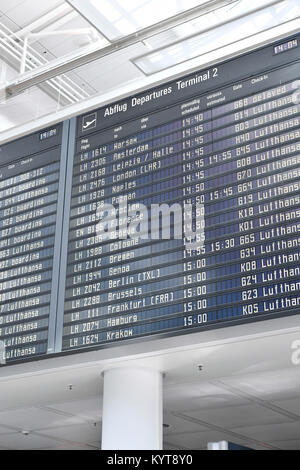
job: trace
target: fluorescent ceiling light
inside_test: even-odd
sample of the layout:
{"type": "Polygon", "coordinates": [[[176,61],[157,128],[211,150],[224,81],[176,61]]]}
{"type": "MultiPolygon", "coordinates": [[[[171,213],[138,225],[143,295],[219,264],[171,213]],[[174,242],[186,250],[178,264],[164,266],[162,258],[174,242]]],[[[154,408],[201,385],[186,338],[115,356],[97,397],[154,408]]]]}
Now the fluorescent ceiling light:
{"type": "Polygon", "coordinates": [[[116,0],[68,0],[66,1],[83,16],[109,40],[114,41],[122,37],[133,33],[183,12],[198,6],[210,3],[206,0],[116,0]]]}
{"type": "MultiPolygon", "coordinates": [[[[190,37],[180,41],[180,27],[174,28],[172,32],[177,31],[178,39],[176,43],[167,47],[163,47],[156,51],[135,59],[133,63],[147,75],[150,75],[186,61],[208,53],[217,49],[234,43],[277,26],[283,23],[294,19],[300,17],[300,5],[299,0],[288,0],[275,2],[271,0],[252,0],[251,2],[242,0],[235,6],[227,6],[216,12],[212,12],[197,19],[190,22],[190,37]],[[254,11],[260,8],[262,8],[258,11],[254,11]]],[[[149,46],[153,46],[154,42],[151,38],[149,42],[149,46]]],[[[163,32],[159,40],[162,40],[163,32]]]]}

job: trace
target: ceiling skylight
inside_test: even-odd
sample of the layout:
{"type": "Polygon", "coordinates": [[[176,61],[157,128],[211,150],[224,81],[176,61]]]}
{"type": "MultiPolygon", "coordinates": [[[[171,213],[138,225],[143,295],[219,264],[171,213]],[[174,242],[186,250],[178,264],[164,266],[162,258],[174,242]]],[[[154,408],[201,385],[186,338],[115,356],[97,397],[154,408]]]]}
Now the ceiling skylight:
{"type": "MultiPolygon", "coordinates": [[[[152,74],[194,58],[204,55],[217,49],[236,42],[264,31],[296,18],[300,16],[300,5],[299,0],[274,1],[270,0],[254,0],[250,1],[242,0],[235,5],[228,5],[223,8],[200,17],[186,24],[190,32],[189,37],[185,39],[182,35],[186,37],[186,28],[182,31],[180,26],[172,29],[173,37],[177,36],[177,40],[172,40],[173,44],[166,47],[161,47],[157,50],[132,61],[147,75],[152,74]]],[[[144,42],[153,48],[159,44],[163,44],[167,37],[163,38],[164,33],[144,42]]]]}
{"type": "Polygon", "coordinates": [[[171,17],[177,14],[193,8],[199,6],[211,3],[207,0],[117,0],[66,0],[76,9],[108,39],[112,41],[119,39],[122,37],[133,33],[171,17]]]}

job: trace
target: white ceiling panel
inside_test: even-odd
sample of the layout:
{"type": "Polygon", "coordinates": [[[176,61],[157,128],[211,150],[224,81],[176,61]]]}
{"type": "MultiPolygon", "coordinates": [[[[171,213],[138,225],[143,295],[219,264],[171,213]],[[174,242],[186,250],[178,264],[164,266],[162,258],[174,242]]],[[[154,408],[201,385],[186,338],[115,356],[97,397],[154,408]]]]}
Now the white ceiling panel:
{"type": "Polygon", "coordinates": [[[28,408],[15,410],[12,411],[0,412],[0,425],[4,425],[13,427],[17,429],[24,430],[34,430],[51,427],[64,425],[64,426],[73,424],[82,423],[83,420],[75,416],[60,414],[42,409],[38,408],[32,408],[28,408]]]}
{"type": "MultiPolygon", "coordinates": [[[[300,396],[299,397],[294,399],[282,400],[274,401],[273,404],[298,416],[300,420],[300,396]]],[[[299,390],[299,395],[300,395],[300,391],[299,390]]]]}
{"type": "Polygon", "coordinates": [[[237,389],[253,396],[261,398],[265,400],[272,401],[279,400],[285,398],[298,398],[300,391],[300,370],[295,367],[286,370],[263,373],[251,374],[223,380],[222,381],[231,385],[237,389]]]}
{"type": "MultiPolygon", "coordinates": [[[[118,73],[119,68],[117,67],[110,69],[109,73],[103,71],[101,65],[99,68],[99,72],[98,76],[90,81],[90,85],[96,89],[100,91],[104,89],[108,92],[116,88],[120,83],[120,79],[118,73]]],[[[137,79],[138,74],[135,67],[130,63],[127,62],[122,65],[122,78],[127,84],[137,79]]]]}
{"type": "Polygon", "coordinates": [[[131,47],[126,50],[117,52],[110,56],[105,57],[89,64],[76,69],[76,75],[83,77],[89,77],[89,82],[95,86],[95,82],[101,83],[102,88],[95,87],[98,90],[106,89],[107,84],[114,83],[114,86],[126,83],[128,79],[128,72],[130,79],[137,79],[143,77],[143,73],[136,68],[130,61],[131,57],[139,54],[146,50],[144,44],[138,44],[131,47]],[[122,70],[122,74],[120,76],[120,70],[122,70]]]}
{"type": "Polygon", "coordinates": [[[87,35],[79,36],[61,36],[57,35],[57,44],[52,46],[47,45],[47,40],[42,41],[44,46],[56,57],[60,57],[71,53],[72,51],[77,50],[81,47],[90,45],[87,38],[87,35]]]}
{"type": "Polygon", "coordinates": [[[125,35],[131,34],[141,29],[159,22],[186,10],[199,6],[208,2],[205,0],[185,0],[183,3],[182,0],[150,0],[131,0],[130,2],[122,0],[68,0],[68,2],[84,16],[111,40],[115,40],[125,35]]]}
{"type": "MultiPolygon", "coordinates": [[[[40,40],[44,47],[53,53],[57,57],[69,53],[82,46],[90,43],[88,39],[86,34],[80,35],[66,36],[68,35],[59,34],[59,31],[63,30],[67,30],[84,29],[91,27],[84,19],[78,15],[74,18],[72,18],[57,29],[53,27],[50,30],[57,31],[57,35],[46,36],[40,40]],[[58,45],[62,47],[62,49],[58,49],[58,45]]],[[[49,28],[46,28],[42,31],[48,31],[49,28]]]]}
{"type": "Polygon", "coordinates": [[[175,435],[169,435],[166,440],[172,445],[179,448],[182,446],[187,449],[198,450],[204,449],[203,450],[207,449],[208,442],[218,442],[223,440],[232,441],[233,437],[225,432],[213,431],[207,432],[200,432],[186,433],[175,435]]]}
{"type": "Polygon", "coordinates": [[[22,94],[3,103],[0,103],[0,121],[2,121],[2,129],[13,127],[24,122],[24,119],[33,121],[39,118],[42,109],[45,114],[57,111],[58,104],[54,100],[35,87],[34,89],[28,90],[22,94]]]}
{"type": "Polygon", "coordinates": [[[163,445],[163,450],[178,450],[178,446],[173,445],[167,442],[167,440],[166,440],[163,445]]]}
{"type": "Polygon", "coordinates": [[[43,450],[54,451],[84,451],[99,450],[100,448],[98,443],[98,445],[94,444],[89,445],[85,444],[73,443],[75,444],[69,443],[62,443],[61,445],[57,443],[54,447],[52,446],[48,448],[43,449],[43,450]]]}
{"type": "Polygon", "coordinates": [[[90,447],[90,450],[100,450],[101,448],[101,441],[98,440],[94,442],[89,442],[88,446],[90,447]]]}
{"type": "Polygon", "coordinates": [[[258,405],[254,404],[250,405],[238,406],[206,410],[196,410],[184,414],[192,418],[197,419],[211,424],[229,429],[242,426],[263,425],[274,423],[282,423],[293,422],[290,418],[258,405]]]}
{"type": "Polygon", "coordinates": [[[164,429],[164,434],[166,437],[170,435],[176,434],[180,434],[188,432],[188,433],[195,432],[208,431],[208,427],[200,424],[189,421],[179,417],[175,416],[171,413],[165,412],[164,415],[164,423],[170,426],[164,429]]]}
{"type": "Polygon", "coordinates": [[[53,440],[49,438],[42,437],[34,434],[30,434],[26,436],[20,433],[2,436],[1,437],[1,445],[6,448],[10,450],[43,450],[52,447],[57,446],[57,440],[53,440]]]}
{"type": "Polygon", "coordinates": [[[64,427],[60,427],[43,430],[44,431],[39,433],[45,436],[49,436],[54,437],[59,439],[63,439],[79,443],[87,444],[93,442],[101,442],[101,426],[98,422],[95,426],[94,423],[89,423],[87,424],[82,424],[74,426],[64,427]]]}
{"type": "Polygon", "coordinates": [[[54,404],[46,408],[52,409],[66,413],[68,413],[78,417],[80,417],[86,420],[98,422],[101,418],[102,414],[101,412],[102,406],[102,397],[97,397],[88,399],[71,401],[67,402],[54,404]]]}
{"type": "Polygon", "coordinates": [[[0,17],[0,23],[7,27],[13,32],[15,32],[19,30],[19,28],[17,24],[13,21],[5,14],[0,17]]]}
{"type": "Polygon", "coordinates": [[[15,430],[10,429],[6,427],[4,427],[0,425],[0,435],[8,434],[13,433],[15,433],[15,430]]]}
{"type": "Polygon", "coordinates": [[[6,13],[10,11],[15,9],[17,7],[21,7],[24,2],[24,0],[8,0],[10,1],[4,0],[0,0],[0,12],[2,13],[6,13]]]}
{"type": "MultiPolygon", "coordinates": [[[[64,0],[45,0],[41,1],[31,0],[25,0],[21,3],[17,3],[14,7],[7,8],[5,12],[13,22],[15,22],[18,26],[22,28],[26,26],[39,18],[43,15],[59,6],[64,3],[64,0]]],[[[1,5],[3,2],[10,6],[10,0],[9,2],[1,0],[0,5],[0,11],[2,10],[1,5]]]]}
{"type": "Polygon", "coordinates": [[[287,441],[274,441],[274,445],[275,445],[282,450],[300,450],[300,440],[289,440],[287,441]]]}
{"type": "MultiPolygon", "coordinates": [[[[1,81],[5,82],[16,78],[18,74],[18,72],[11,67],[2,60],[0,58],[0,67],[1,81]]],[[[0,106],[2,105],[3,107],[3,102],[1,103],[0,101],[0,106]]]]}
{"type": "Polygon", "coordinates": [[[235,429],[234,431],[243,435],[254,439],[261,440],[272,443],[273,441],[276,445],[276,441],[287,440],[300,440],[300,422],[295,422],[293,423],[271,424],[270,425],[260,426],[240,427],[235,429]]]}
{"type": "Polygon", "coordinates": [[[241,397],[227,390],[217,386],[200,381],[189,384],[178,385],[171,387],[167,387],[164,393],[165,401],[168,405],[169,409],[173,411],[185,411],[197,409],[214,409],[219,407],[234,406],[249,404],[249,399],[241,397]]]}

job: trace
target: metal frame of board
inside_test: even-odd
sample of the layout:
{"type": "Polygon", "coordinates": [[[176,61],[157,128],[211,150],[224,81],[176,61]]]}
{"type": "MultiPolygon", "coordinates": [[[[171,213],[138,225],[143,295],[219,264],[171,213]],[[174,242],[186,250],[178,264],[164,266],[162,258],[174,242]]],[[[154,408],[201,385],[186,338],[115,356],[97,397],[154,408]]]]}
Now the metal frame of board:
{"type": "Polygon", "coordinates": [[[55,238],[53,264],[52,273],[53,271],[51,294],[48,336],[48,348],[47,353],[50,354],[56,352],[55,343],[58,304],[59,279],[61,258],[61,240],[64,223],[64,208],[65,192],[66,176],[68,157],[69,133],[70,121],[63,121],[61,150],[60,171],[57,206],[55,238]]]}
{"type": "Polygon", "coordinates": [[[62,349],[62,341],[63,327],[64,311],[65,293],[67,262],[68,241],[71,197],[72,189],[73,165],[75,145],[76,129],[77,119],[74,118],[69,121],[69,139],[67,143],[67,161],[65,179],[65,196],[63,202],[62,225],[61,240],[59,273],[58,277],[59,287],[57,293],[57,312],[55,330],[55,346],[53,352],[60,353],[62,349]]]}

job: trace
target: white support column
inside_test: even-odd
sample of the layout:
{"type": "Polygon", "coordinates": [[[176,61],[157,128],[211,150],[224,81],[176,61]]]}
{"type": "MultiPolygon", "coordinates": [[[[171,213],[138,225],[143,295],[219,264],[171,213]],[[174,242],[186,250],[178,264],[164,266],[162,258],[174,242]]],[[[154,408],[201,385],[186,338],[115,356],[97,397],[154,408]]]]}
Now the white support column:
{"type": "Polygon", "coordinates": [[[212,442],[208,443],[208,449],[206,450],[211,450],[209,451],[216,450],[223,451],[228,450],[228,442],[226,441],[222,441],[218,442],[212,442]]]}
{"type": "Polygon", "coordinates": [[[103,423],[102,432],[102,450],[162,450],[162,443],[163,426],[162,417],[163,413],[162,406],[162,374],[158,371],[140,368],[118,368],[109,370],[104,373],[103,423]]]}

